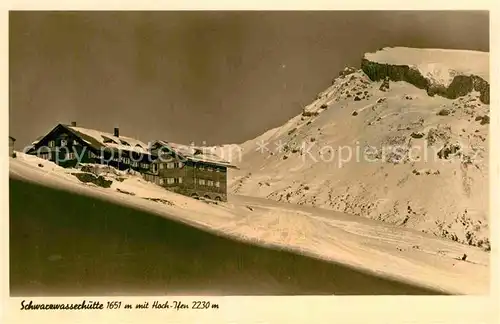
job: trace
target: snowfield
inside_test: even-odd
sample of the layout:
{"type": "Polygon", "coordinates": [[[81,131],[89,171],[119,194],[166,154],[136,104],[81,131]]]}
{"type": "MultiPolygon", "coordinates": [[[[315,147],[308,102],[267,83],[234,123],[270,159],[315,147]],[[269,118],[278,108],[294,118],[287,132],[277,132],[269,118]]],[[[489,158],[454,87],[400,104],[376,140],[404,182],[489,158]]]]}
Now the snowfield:
{"type": "Polygon", "coordinates": [[[475,75],[480,77],[489,83],[489,53],[476,51],[464,50],[432,49],[421,49],[402,47],[388,47],[373,53],[366,53],[365,58],[370,61],[384,64],[397,65],[407,65],[421,72],[423,76],[433,81],[437,84],[441,84],[447,87],[456,75],[475,75]]]}
{"type": "Polygon", "coordinates": [[[254,197],[230,196],[227,203],[218,203],[192,199],[168,191],[144,180],[138,175],[115,170],[103,170],[101,174],[114,183],[108,189],[81,182],[71,173],[82,172],[76,169],[64,169],[51,162],[17,152],[17,158],[10,158],[10,177],[112,201],[116,203],[154,213],[161,217],[177,220],[205,230],[260,245],[285,248],[322,259],[336,261],[385,276],[457,294],[487,294],[489,287],[489,254],[477,248],[438,238],[411,229],[401,228],[381,222],[324,209],[282,203],[254,197]],[[458,260],[467,253],[467,261],[458,260]]]}

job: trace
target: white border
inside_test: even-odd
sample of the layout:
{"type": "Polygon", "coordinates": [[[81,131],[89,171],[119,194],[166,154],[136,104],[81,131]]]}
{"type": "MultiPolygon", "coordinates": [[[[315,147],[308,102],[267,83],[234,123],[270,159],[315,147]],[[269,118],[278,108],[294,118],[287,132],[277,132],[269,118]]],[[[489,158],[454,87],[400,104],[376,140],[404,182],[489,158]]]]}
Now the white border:
{"type": "MultiPolygon", "coordinates": [[[[491,96],[490,176],[492,265],[491,295],[482,297],[408,297],[404,296],[390,297],[217,297],[204,298],[221,305],[219,311],[137,311],[34,312],[19,312],[20,298],[9,298],[8,269],[8,168],[7,140],[3,141],[0,163],[2,182],[0,229],[2,264],[0,274],[2,291],[0,307],[0,323],[72,323],[76,322],[109,323],[257,323],[451,323],[499,323],[498,241],[499,225],[498,215],[499,173],[497,146],[499,120],[499,98],[493,90],[491,96]]],[[[160,1],[141,1],[126,0],[102,1],[97,0],[81,1],[57,1],[22,0],[0,4],[3,10],[0,27],[3,40],[1,69],[3,73],[2,84],[3,112],[0,127],[6,139],[8,131],[8,10],[192,10],[361,10],[455,10],[459,9],[478,10],[490,10],[491,64],[490,89],[500,89],[499,76],[499,67],[496,61],[499,52],[498,31],[500,27],[494,1],[462,0],[448,1],[422,0],[411,4],[398,1],[351,1],[347,2],[310,0],[306,1],[228,1],[219,0],[207,1],[169,1],[168,5],[160,1]]],[[[107,298],[80,298],[39,298],[38,302],[50,302],[54,300],[66,302],[78,302],[84,299],[107,301],[107,298]]],[[[123,298],[112,297],[133,304],[143,301],[166,300],[162,298],[129,297],[123,298]]],[[[194,299],[182,297],[185,302],[194,299]]]]}

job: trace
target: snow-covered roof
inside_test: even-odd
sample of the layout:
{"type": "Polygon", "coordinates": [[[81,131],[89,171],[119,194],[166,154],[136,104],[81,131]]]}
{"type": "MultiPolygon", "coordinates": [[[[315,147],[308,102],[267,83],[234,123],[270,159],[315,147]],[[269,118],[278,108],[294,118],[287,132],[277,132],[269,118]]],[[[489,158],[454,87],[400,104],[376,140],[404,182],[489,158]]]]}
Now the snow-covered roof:
{"type": "Polygon", "coordinates": [[[372,53],[366,53],[364,58],[370,61],[384,64],[399,65],[406,65],[412,67],[421,72],[423,76],[436,83],[448,86],[456,75],[475,75],[480,77],[489,83],[489,53],[485,52],[466,50],[432,49],[426,49],[402,47],[387,47],[372,53]]]}
{"type": "Polygon", "coordinates": [[[71,126],[64,126],[82,136],[80,137],[87,142],[87,144],[100,147],[110,148],[135,152],[143,154],[149,153],[148,148],[148,144],[136,139],[120,135],[119,137],[115,136],[112,134],[96,130],[81,127],[71,126]]]}
{"type": "Polygon", "coordinates": [[[215,149],[212,147],[197,147],[193,145],[187,145],[169,142],[164,140],[159,140],[154,143],[158,143],[170,149],[184,158],[192,161],[199,162],[206,162],[229,167],[233,167],[230,162],[224,159],[215,153],[215,149]]]}
{"type": "MultiPolygon", "coordinates": [[[[125,151],[130,151],[145,154],[151,154],[150,145],[133,138],[121,135],[118,137],[106,132],[80,127],[61,124],[57,126],[62,126],[79,137],[89,145],[97,149],[110,148],[125,151]]],[[[159,143],[161,145],[169,148],[181,157],[190,160],[200,162],[211,163],[217,165],[235,168],[230,162],[216,154],[216,147],[198,147],[191,145],[184,145],[161,140],[157,140],[153,144],[159,143]]],[[[33,146],[46,136],[46,134],[33,142],[33,146]]]]}
{"type": "Polygon", "coordinates": [[[30,144],[35,145],[46,136],[44,135],[42,136],[41,136],[35,139],[35,140],[30,144]]]}

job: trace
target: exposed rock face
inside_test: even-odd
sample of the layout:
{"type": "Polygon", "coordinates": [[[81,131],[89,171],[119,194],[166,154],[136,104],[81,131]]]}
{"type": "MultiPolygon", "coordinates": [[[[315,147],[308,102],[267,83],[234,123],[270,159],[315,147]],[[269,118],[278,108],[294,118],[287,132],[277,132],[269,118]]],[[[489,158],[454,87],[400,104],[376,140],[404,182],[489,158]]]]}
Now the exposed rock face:
{"type": "Polygon", "coordinates": [[[464,96],[474,90],[480,93],[480,99],[483,103],[488,104],[490,100],[489,89],[489,83],[480,77],[475,75],[465,76],[467,75],[456,75],[448,87],[433,84],[418,71],[406,65],[396,65],[384,64],[370,61],[365,58],[362,61],[361,67],[365,74],[373,81],[385,80],[387,76],[391,81],[405,81],[421,89],[425,89],[430,96],[439,95],[446,98],[453,99],[464,96]]]}
{"type": "Polygon", "coordinates": [[[481,94],[480,99],[483,103],[489,104],[490,100],[490,87],[488,82],[481,78],[476,76],[472,76],[473,82],[473,89],[477,91],[481,94]]]}
{"type": "Polygon", "coordinates": [[[385,77],[380,87],[379,86],[379,90],[386,92],[387,91],[390,89],[390,85],[389,78],[387,77],[385,77]]]}

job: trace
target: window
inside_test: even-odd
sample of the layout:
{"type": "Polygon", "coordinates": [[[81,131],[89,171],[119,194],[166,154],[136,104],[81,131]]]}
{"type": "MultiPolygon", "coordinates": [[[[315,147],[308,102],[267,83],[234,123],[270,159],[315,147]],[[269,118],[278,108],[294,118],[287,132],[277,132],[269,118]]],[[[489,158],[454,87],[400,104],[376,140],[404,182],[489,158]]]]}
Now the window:
{"type": "Polygon", "coordinates": [[[167,184],[174,184],[175,182],[175,178],[167,178],[167,184]]]}
{"type": "Polygon", "coordinates": [[[218,181],[215,182],[215,187],[220,188],[220,182],[218,181]]]}
{"type": "Polygon", "coordinates": [[[154,173],[158,172],[158,165],[156,163],[152,163],[154,164],[151,164],[152,170],[154,173]]]}
{"type": "Polygon", "coordinates": [[[205,169],[203,165],[199,165],[199,169],[202,170],[204,170],[205,169]]]}
{"type": "Polygon", "coordinates": [[[170,156],[170,152],[169,151],[162,148],[160,148],[157,153],[158,153],[158,156],[162,157],[160,158],[165,158],[170,156]]]}
{"type": "Polygon", "coordinates": [[[220,170],[217,166],[215,169],[216,172],[220,172],[220,170]]]}
{"type": "Polygon", "coordinates": [[[158,164],[160,165],[160,169],[164,169],[164,164],[162,163],[158,164]]]}
{"type": "Polygon", "coordinates": [[[157,177],[153,175],[148,174],[144,174],[144,179],[150,182],[154,182],[156,183],[157,181],[157,177]]]}
{"type": "Polygon", "coordinates": [[[181,177],[180,176],[177,180],[179,184],[183,183],[183,178],[181,177]]]}
{"type": "Polygon", "coordinates": [[[126,164],[130,164],[130,158],[123,158],[123,163],[126,164]]]}
{"type": "Polygon", "coordinates": [[[178,168],[182,168],[183,166],[183,162],[178,162],[178,168]]]}
{"type": "Polygon", "coordinates": [[[109,143],[118,144],[117,142],[110,138],[105,136],[101,136],[103,139],[103,143],[109,143]]]}
{"type": "Polygon", "coordinates": [[[55,142],[56,141],[52,140],[50,141],[49,142],[49,147],[51,148],[55,147],[55,142]]]}
{"type": "Polygon", "coordinates": [[[198,179],[199,186],[200,185],[205,185],[205,180],[203,179],[198,179]]]}
{"type": "Polygon", "coordinates": [[[134,161],[130,164],[134,167],[138,167],[139,163],[138,165],[138,162],[134,161]]]}
{"type": "Polygon", "coordinates": [[[207,167],[207,171],[212,172],[213,170],[213,168],[209,167],[207,167]]]}
{"type": "Polygon", "coordinates": [[[128,142],[121,140],[120,141],[121,144],[126,146],[130,146],[130,144],[128,142]]]}
{"type": "Polygon", "coordinates": [[[149,167],[148,163],[142,163],[140,164],[142,168],[147,169],[149,169],[149,167]]]}
{"type": "Polygon", "coordinates": [[[71,160],[75,159],[75,154],[73,152],[69,152],[67,153],[66,154],[66,160],[71,160]]]}
{"type": "Polygon", "coordinates": [[[167,167],[168,169],[172,169],[175,168],[175,163],[173,162],[169,162],[171,163],[167,163],[167,167]]]}
{"type": "Polygon", "coordinates": [[[49,153],[40,153],[39,156],[41,158],[47,160],[49,159],[49,153]]]}
{"type": "Polygon", "coordinates": [[[76,145],[74,146],[79,145],[78,141],[77,140],[73,140],[73,145],[76,145]]]}
{"type": "Polygon", "coordinates": [[[208,180],[207,183],[208,186],[214,186],[214,182],[212,180],[208,180]]]}

